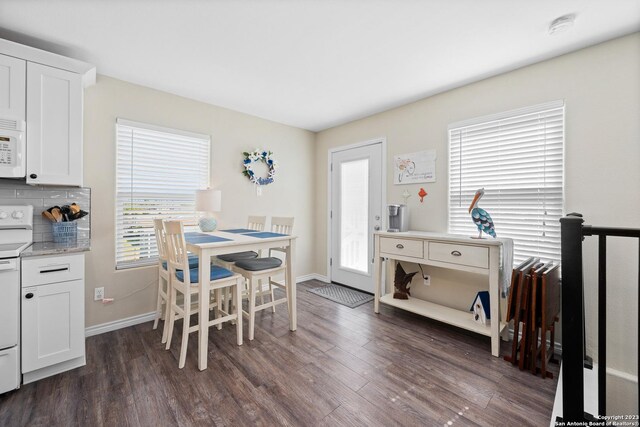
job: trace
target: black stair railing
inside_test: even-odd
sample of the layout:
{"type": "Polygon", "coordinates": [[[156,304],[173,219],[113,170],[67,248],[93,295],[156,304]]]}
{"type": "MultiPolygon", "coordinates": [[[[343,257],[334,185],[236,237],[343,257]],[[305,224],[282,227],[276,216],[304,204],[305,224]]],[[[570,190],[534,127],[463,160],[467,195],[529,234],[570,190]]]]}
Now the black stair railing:
{"type": "MultiPolygon", "coordinates": [[[[563,372],[563,414],[562,421],[567,422],[571,421],[576,422],[593,420],[595,415],[606,416],[606,363],[607,359],[606,336],[606,288],[607,284],[606,267],[607,236],[637,238],[640,243],[640,229],[585,226],[581,214],[569,214],[561,219],[562,303],[563,350],[562,354],[563,372]],[[582,243],[585,236],[598,236],[599,241],[598,256],[598,390],[598,414],[589,414],[584,412],[584,385],[583,368],[589,364],[585,350],[583,268],[582,243]]],[[[640,295],[640,266],[638,276],[638,286],[640,295]]],[[[637,362],[640,373],[640,356],[637,362]]],[[[640,344],[640,329],[637,338],[640,344]]],[[[640,245],[639,246],[639,267],[640,265],[640,245]]],[[[638,393],[640,407],[640,387],[638,393]]],[[[637,304],[640,306],[640,296],[637,304]]]]}

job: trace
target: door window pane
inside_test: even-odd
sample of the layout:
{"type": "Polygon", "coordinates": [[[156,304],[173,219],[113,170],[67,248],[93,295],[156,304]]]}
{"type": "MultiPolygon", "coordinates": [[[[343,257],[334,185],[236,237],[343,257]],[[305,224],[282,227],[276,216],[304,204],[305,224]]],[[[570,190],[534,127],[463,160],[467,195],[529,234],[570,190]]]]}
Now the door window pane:
{"type": "Polygon", "coordinates": [[[369,158],[341,163],[340,214],[340,266],[346,268],[368,273],[368,213],[369,209],[368,190],[369,176],[368,172],[369,166],[369,158]]]}

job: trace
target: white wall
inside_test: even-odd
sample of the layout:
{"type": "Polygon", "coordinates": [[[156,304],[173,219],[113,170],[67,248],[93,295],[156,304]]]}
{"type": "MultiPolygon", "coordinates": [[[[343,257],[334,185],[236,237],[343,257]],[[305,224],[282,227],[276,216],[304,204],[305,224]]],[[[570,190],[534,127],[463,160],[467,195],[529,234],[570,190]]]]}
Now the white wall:
{"type": "MultiPolygon", "coordinates": [[[[388,142],[387,168],[391,172],[393,155],[431,148],[437,150],[437,183],[423,185],[428,194],[423,205],[419,203],[417,195],[420,185],[393,185],[392,173],[387,176],[388,203],[402,202],[401,193],[407,188],[413,195],[409,200],[412,230],[447,231],[447,126],[454,122],[564,98],[566,105],[565,187],[565,212],[581,212],[589,224],[640,228],[640,33],[631,35],[446,92],[420,101],[318,133],[316,140],[316,209],[319,215],[316,232],[316,272],[326,275],[326,218],[321,217],[327,210],[326,165],[327,149],[384,136],[388,142]]],[[[613,265],[609,267],[608,320],[608,366],[637,377],[637,301],[638,243],[613,241],[609,253],[613,265]]],[[[592,239],[586,242],[585,257],[595,263],[586,263],[585,290],[587,302],[588,351],[595,356],[596,323],[594,315],[596,308],[595,244],[592,239]]],[[[637,413],[637,397],[613,390],[609,395],[610,408],[621,413],[637,413]]],[[[450,291],[440,289],[439,298],[450,291]]]]}
{"type": "Polygon", "coordinates": [[[313,174],[314,134],[309,132],[114,79],[100,75],[96,85],[85,91],[84,154],[85,185],[92,188],[92,251],[86,255],[86,325],[91,326],[155,311],[157,272],[157,266],[116,271],[114,257],[115,233],[115,122],[117,117],[210,135],[212,140],[211,157],[211,185],[222,190],[223,210],[218,216],[220,227],[246,226],[247,215],[295,216],[294,233],[299,236],[297,247],[297,271],[300,276],[313,272],[314,248],[313,244],[314,216],[313,202],[314,180],[313,174]],[[256,148],[271,148],[280,166],[274,183],[265,187],[261,197],[256,196],[255,188],[242,173],[242,152],[256,148]],[[93,287],[104,286],[106,297],[115,298],[113,304],[105,305],[93,301],[93,287]]]}

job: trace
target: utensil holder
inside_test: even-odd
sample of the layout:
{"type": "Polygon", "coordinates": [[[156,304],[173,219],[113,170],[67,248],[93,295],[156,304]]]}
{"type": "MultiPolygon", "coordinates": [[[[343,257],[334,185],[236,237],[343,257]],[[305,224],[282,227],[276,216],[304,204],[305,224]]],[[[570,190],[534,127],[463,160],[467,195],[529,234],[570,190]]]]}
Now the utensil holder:
{"type": "Polygon", "coordinates": [[[52,224],[53,234],[53,239],[54,243],[75,243],[77,240],[77,222],[61,222],[52,224]]]}

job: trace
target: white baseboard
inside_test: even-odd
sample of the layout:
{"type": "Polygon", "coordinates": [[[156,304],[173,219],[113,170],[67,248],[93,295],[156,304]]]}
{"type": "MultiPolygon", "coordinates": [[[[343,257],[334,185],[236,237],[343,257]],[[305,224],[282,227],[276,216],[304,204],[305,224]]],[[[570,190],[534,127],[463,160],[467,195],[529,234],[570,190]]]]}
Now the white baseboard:
{"type": "Polygon", "coordinates": [[[88,337],[105,333],[151,321],[155,319],[156,311],[147,313],[101,324],[92,326],[85,328],[85,336],[88,337]]]}
{"type": "Polygon", "coordinates": [[[331,282],[330,281],[327,276],[322,275],[317,273],[311,273],[297,278],[296,283],[298,283],[309,280],[318,280],[327,283],[331,282]]]}
{"type": "MultiPolygon", "coordinates": [[[[122,319],[88,327],[85,330],[85,336],[88,337],[105,333],[151,321],[155,320],[155,311],[122,319]]],[[[325,282],[329,282],[326,276],[314,273],[297,277],[296,282],[297,283],[313,279],[325,282]]]]}
{"type": "Polygon", "coordinates": [[[22,384],[28,384],[54,375],[86,365],[86,356],[83,354],[82,356],[53,365],[49,366],[33,371],[25,373],[23,375],[22,384]]]}

